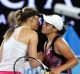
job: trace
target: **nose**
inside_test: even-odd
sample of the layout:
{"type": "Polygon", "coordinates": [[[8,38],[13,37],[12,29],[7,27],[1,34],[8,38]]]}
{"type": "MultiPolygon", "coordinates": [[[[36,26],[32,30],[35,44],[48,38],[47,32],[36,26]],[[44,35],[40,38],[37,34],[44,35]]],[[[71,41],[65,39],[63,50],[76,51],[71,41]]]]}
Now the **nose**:
{"type": "Polygon", "coordinates": [[[45,28],[45,24],[43,24],[42,27],[42,29],[45,28]]]}

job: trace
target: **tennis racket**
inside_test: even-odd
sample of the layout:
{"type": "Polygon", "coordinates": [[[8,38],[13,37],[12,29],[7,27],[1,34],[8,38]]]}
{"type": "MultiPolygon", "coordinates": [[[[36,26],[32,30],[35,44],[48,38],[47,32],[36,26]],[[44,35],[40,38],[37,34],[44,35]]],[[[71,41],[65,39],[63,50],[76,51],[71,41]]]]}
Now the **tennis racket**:
{"type": "MultiPolygon", "coordinates": [[[[34,57],[29,57],[27,58],[25,57],[27,56],[25,56],[18,58],[15,62],[13,67],[14,73],[15,74],[16,74],[16,65],[19,60],[23,58],[26,58],[26,59],[26,61],[30,61],[28,60],[30,59],[34,60],[40,63],[40,65],[44,71],[44,73],[42,74],[49,74],[50,69],[42,63],[39,59],[35,59],[34,57]]],[[[36,74],[41,74],[39,72],[36,74]]]]}

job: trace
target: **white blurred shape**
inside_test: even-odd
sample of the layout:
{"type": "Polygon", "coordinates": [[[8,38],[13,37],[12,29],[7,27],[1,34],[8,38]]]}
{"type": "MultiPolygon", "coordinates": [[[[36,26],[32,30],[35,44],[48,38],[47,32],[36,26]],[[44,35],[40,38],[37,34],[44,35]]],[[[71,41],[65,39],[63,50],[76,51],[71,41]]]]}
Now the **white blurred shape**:
{"type": "Polygon", "coordinates": [[[2,23],[3,24],[7,24],[5,16],[2,14],[0,16],[0,25],[2,23]]]}
{"type": "Polygon", "coordinates": [[[19,2],[14,3],[8,0],[1,0],[1,3],[5,6],[9,8],[15,9],[22,8],[24,4],[24,0],[23,0],[19,2]]]}
{"type": "Polygon", "coordinates": [[[36,8],[35,4],[35,0],[28,0],[28,4],[27,7],[32,8],[36,8]]]}
{"type": "Polygon", "coordinates": [[[70,7],[64,4],[57,3],[54,7],[54,12],[59,14],[63,15],[74,18],[79,19],[80,19],[80,8],[74,7],[70,7]]]}
{"type": "Polygon", "coordinates": [[[47,9],[51,9],[53,7],[51,5],[53,0],[47,0],[45,5],[44,8],[47,9]]]}

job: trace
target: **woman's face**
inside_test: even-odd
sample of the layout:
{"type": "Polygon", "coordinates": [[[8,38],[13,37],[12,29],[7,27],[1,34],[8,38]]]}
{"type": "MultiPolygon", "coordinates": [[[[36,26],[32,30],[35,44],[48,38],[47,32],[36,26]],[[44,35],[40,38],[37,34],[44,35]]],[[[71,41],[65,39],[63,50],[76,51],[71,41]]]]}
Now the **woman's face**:
{"type": "Polygon", "coordinates": [[[35,30],[39,29],[38,28],[39,18],[38,16],[34,16],[33,19],[33,23],[32,23],[34,31],[35,30]]]}
{"type": "Polygon", "coordinates": [[[42,33],[46,34],[44,35],[50,34],[53,30],[53,26],[50,24],[46,22],[44,22],[42,26],[42,33]]]}

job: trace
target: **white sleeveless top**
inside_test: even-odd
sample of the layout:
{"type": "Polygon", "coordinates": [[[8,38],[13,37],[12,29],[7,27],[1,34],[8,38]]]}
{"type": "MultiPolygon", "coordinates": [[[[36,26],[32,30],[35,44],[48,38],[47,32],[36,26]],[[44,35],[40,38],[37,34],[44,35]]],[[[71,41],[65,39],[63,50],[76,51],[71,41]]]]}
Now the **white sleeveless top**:
{"type": "MultiPolygon", "coordinates": [[[[26,53],[28,48],[28,45],[27,45],[20,41],[16,40],[13,36],[13,34],[3,45],[2,59],[0,65],[0,71],[13,71],[13,65],[16,60],[20,57],[25,56],[26,53]]],[[[24,62],[24,58],[20,60],[16,63],[16,71],[18,71],[22,73],[24,72],[24,66],[25,68],[24,64],[25,66],[24,62]]]]}

